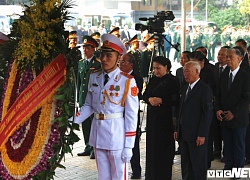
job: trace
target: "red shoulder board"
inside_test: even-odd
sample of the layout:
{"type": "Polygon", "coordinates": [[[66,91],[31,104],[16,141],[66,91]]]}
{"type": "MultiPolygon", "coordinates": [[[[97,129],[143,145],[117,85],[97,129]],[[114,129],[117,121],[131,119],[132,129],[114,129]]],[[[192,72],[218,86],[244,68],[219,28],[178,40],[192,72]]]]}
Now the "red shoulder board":
{"type": "Polygon", "coordinates": [[[134,78],[135,77],[125,72],[121,71],[121,74],[125,76],[130,79],[134,78]]]}

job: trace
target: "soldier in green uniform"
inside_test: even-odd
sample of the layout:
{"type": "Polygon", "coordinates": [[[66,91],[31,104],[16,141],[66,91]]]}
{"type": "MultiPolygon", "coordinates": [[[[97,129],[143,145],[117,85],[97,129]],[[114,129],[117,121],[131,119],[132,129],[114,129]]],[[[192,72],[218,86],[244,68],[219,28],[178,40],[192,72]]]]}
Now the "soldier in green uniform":
{"type": "MultiPolygon", "coordinates": [[[[80,60],[78,64],[78,99],[79,104],[80,108],[84,104],[86,97],[87,94],[89,77],[91,73],[92,72],[101,68],[100,60],[98,59],[94,56],[95,50],[98,46],[98,45],[97,41],[90,36],[84,36],[83,39],[83,49],[84,59],[80,60]]],[[[95,158],[93,149],[89,144],[89,138],[91,126],[92,118],[93,120],[93,115],[91,115],[87,120],[82,123],[82,127],[83,135],[85,143],[85,147],[84,152],[76,154],[79,156],[87,156],[89,155],[91,159],[95,158]]]]}
{"type": "Polygon", "coordinates": [[[205,26],[203,30],[202,43],[201,47],[202,45],[203,47],[208,48],[209,45],[208,41],[209,43],[209,30],[208,26],[205,26]]]}
{"type": "Polygon", "coordinates": [[[134,56],[135,60],[135,62],[133,66],[133,72],[138,75],[142,77],[143,77],[143,72],[142,65],[141,54],[138,48],[139,48],[139,40],[137,35],[134,36],[134,37],[129,40],[129,43],[131,47],[130,48],[127,52],[128,53],[132,54],[134,56]]]}
{"type": "Polygon", "coordinates": [[[71,63],[72,63],[75,75],[76,77],[77,75],[78,67],[78,63],[80,59],[82,59],[81,51],[79,50],[79,46],[75,46],[77,45],[77,38],[76,31],[72,31],[68,33],[70,34],[69,35],[67,41],[68,39],[68,49],[69,51],[68,58],[70,62],[71,63]]]}
{"type": "Polygon", "coordinates": [[[95,51],[94,56],[99,59],[100,59],[100,53],[101,55],[100,50],[99,48],[101,43],[100,40],[100,36],[101,36],[99,32],[93,32],[95,33],[91,34],[91,37],[97,41],[98,45],[99,46],[95,48],[95,51]]]}
{"type": "Polygon", "coordinates": [[[142,67],[143,71],[142,73],[144,81],[148,81],[147,80],[149,76],[149,69],[150,71],[152,70],[152,66],[151,65],[150,67],[151,61],[152,53],[154,49],[154,44],[155,38],[154,40],[154,35],[150,36],[146,41],[147,45],[148,44],[146,48],[142,50],[141,57],[142,63],[142,67]],[[151,69],[149,68],[151,67],[151,69]]]}
{"type": "Polygon", "coordinates": [[[221,36],[221,45],[224,46],[230,46],[230,48],[232,44],[231,43],[231,26],[225,26],[222,31],[221,36]]]}
{"type": "Polygon", "coordinates": [[[207,45],[208,55],[208,60],[211,61],[209,60],[215,61],[215,49],[217,41],[217,35],[214,31],[214,29],[215,28],[211,27],[209,29],[207,45]]]}
{"type": "Polygon", "coordinates": [[[114,35],[120,39],[121,35],[120,34],[120,28],[119,27],[115,27],[108,33],[114,35]]]}
{"type": "Polygon", "coordinates": [[[235,43],[238,39],[237,29],[233,27],[232,29],[231,36],[231,44],[235,44],[235,43]]]}
{"type": "Polygon", "coordinates": [[[202,46],[202,42],[203,34],[201,33],[200,26],[197,26],[193,32],[192,42],[191,45],[192,51],[196,51],[194,50],[196,49],[201,46],[202,46]]]}
{"type": "MultiPolygon", "coordinates": [[[[190,30],[188,29],[187,28],[185,32],[186,34],[186,51],[190,51],[191,39],[190,34],[190,30]]],[[[180,52],[182,52],[181,49],[180,52]]]]}
{"type": "MultiPolygon", "coordinates": [[[[181,26],[176,26],[175,31],[173,37],[173,44],[181,43],[181,26]]],[[[180,54],[181,50],[177,51],[176,49],[175,51],[173,62],[174,61],[175,63],[175,59],[178,63],[179,62],[180,56],[180,54]]]]}

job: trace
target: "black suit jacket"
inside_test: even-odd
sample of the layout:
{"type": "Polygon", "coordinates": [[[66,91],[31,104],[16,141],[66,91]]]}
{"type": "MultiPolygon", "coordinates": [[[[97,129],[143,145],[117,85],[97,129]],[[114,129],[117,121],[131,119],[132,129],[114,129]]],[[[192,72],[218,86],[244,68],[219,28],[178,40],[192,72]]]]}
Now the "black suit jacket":
{"type": "Polygon", "coordinates": [[[124,31],[125,30],[121,31],[121,40],[123,40],[125,38],[129,41],[131,37],[130,36],[129,30],[128,32],[127,30],[128,34],[128,37],[126,34],[124,31]]]}
{"type": "Polygon", "coordinates": [[[245,70],[249,67],[248,58],[247,52],[244,56],[244,58],[243,58],[241,63],[240,66],[241,69],[245,70]]]}
{"type": "Polygon", "coordinates": [[[249,121],[249,116],[248,105],[250,101],[250,78],[248,73],[241,68],[240,68],[235,77],[233,81],[229,90],[228,89],[228,82],[230,69],[229,68],[224,71],[220,77],[220,81],[217,94],[216,93],[215,103],[215,107],[216,111],[220,110],[225,111],[231,111],[234,116],[234,118],[230,121],[222,121],[221,124],[222,127],[237,128],[241,127],[245,127],[248,125],[249,121]]]}
{"type": "Polygon", "coordinates": [[[183,71],[183,67],[181,67],[177,69],[176,72],[176,76],[179,80],[180,86],[180,92],[182,92],[182,90],[183,86],[187,84],[187,83],[184,77],[183,71]]]}
{"type": "Polygon", "coordinates": [[[195,141],[197,141],[196,140],[198,136],[203,137],[208,137],[208,135],[210,128],[212,117],[213,104],[212,106],[213,95],[212,91],[210,87],[200,80],[199,80],[188,94],[187,99],[185,100],[188,84],[184,87],[181,95],[180,112],[179,110],[178,124],[179,138],[180,138],[188,142],[195,141]]]}
{"type": "Polygon", "coordinates": [[[243,65],[244,66],[249,66],[248,60],[248,56],[247,53],[246,53],[243,58],[242,61],[241,65],[242,63],[243,65]]]}
{"type": "MultiPolygon", "coordinates": [[[[214,76],[216,84],[216,90],[218,88],[220,81],[220,76],[221,76],[219,72],[220,70],[219,71],[220,66],[218,62],[216,64],[215,62],[214,72],[214,76]]],[[[223,71],[222,73],[226,72],[227,70],[228,68],[229,70],[228,66],[226,66],[223,71]]]]}

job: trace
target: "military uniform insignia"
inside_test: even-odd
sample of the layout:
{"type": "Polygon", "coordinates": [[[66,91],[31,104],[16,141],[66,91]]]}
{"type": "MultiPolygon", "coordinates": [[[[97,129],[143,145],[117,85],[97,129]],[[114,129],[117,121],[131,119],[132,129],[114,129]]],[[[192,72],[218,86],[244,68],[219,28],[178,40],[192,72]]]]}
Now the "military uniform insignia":
{"type": "Polygon", "coordinates": [[[100,62],[101,62],[100,58],[96,58],[97,61],[100,62]]]}
{"type": "MultiPolygon", "coordinates": [[[[100,69],[95,69],[90,73],[94,73],[97,72],[102,71],[101,67],[100,69]]],[[[97,75],[100,76],[102,72],[101,72],[97,75]]]]}
{"type": "Polygon", "coordinates": [[[138,89],[135,85],[134,87],[131,87],[131,95],[133,96],[137,96],[138,94],[138,89]]]}
{"type": "Polygon", "coordinates": [[[117,82],[119,80],[119,76],[117,74],[114,80],[117,82]]]}
{"type": "Polygon", "coordinates": [[[116,91],[120,91],[120,86],[118,85],[116,85],[115,89],[116,91]]]}
{"type": "Polygon", "coordinates": [[[134,77],[133,76],[125,72],[122,72],[120,73],[130,79],[134,77]]]}
{"type": "Polygon", "coordinates": [[[114,85],[110,85],[109,91],[110,90],[111,91],[115,90],[114,85]]]}
{"type": "Polygon", "coordinates": [[[114,93],[112,91],[116,89],[115,88],[114,85],[110,85],[109,91],[110,89],[111,92],[109,94],[110,96],[114,96],[114,93]]]}
{"type": "Polygon", "coordinates": [[[84,44],[87,43],[87,39],[84,39],[84,44]]]}
{"type": "Polygon", "coordinates": [[[115,96],[118,97],[119,95],[120,87],[121,86],[117,85],[116,84],[115,89],[116,93],[115,91],[115,96]]]}
{"type": "Polygon", "coordinates": [[[109,45],[109,41],[107,40],[103,42],[103,45],[108,46],[109,45]]]}

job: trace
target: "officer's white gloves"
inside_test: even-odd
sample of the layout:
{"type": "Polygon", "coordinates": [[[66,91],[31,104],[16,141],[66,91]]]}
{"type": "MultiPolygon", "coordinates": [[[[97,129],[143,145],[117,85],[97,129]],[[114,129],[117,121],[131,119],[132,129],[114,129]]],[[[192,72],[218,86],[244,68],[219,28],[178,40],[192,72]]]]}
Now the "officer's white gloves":
{"type": "Polygon", "coordinates": [[[122,152],[122,153],[121,157],[123,162],[128,162],[126,163],[130,162],[131,159],[133,154],[132,151],[132,149],[130,148],[125,147],[122,152]]]}

